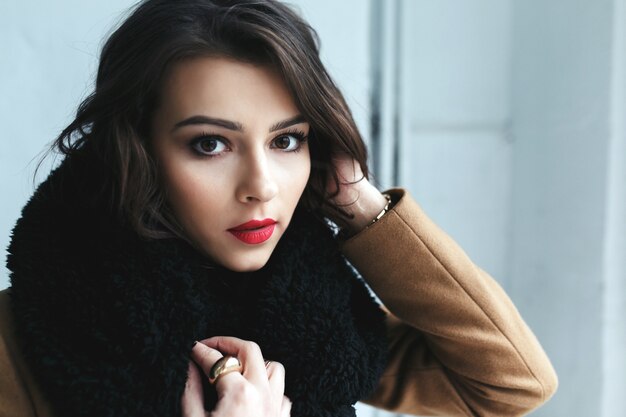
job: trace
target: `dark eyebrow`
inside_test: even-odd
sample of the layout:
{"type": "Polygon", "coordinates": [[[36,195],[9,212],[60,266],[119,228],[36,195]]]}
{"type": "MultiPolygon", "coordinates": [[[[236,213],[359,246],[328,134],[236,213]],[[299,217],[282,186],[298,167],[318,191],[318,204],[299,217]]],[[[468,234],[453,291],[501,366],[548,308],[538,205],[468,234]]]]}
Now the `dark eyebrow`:
{"type": "Polygon", "coordinates": [[[230,130],[237,131],[243,131],[243,126],[239,123],[217,118],[213,118],[205,116],[196,115],[176,123],[172,131],[172,132],[184,126],[190,125],[205,124],[209,124],[219,126],[230,130]]]}
{"type": "Polygon", "coordinates": [[[279,122],[275,124],[270,127],[269,132],[273,132],[282,129],[298,124],[306,122],[306,119],[301,115],[296,115],[296,116],[286,120],[279,122]]]}
{"type": "MultiPolygon", "coordinates": [[[[208,117],[206,116],[196,115],[176,123],[172,131],[172,132],[181,127],[189,125],[206,124],[214,125],[235,131],[243,132],[243,127],[241,123],[231,121],[223,119],[208,117]]],[[[297,115],[289,119],[276,123],[270,127],[269,132],[273,132],[297,124],[305,122],[307,120],[301,115],[297,115]]]]}

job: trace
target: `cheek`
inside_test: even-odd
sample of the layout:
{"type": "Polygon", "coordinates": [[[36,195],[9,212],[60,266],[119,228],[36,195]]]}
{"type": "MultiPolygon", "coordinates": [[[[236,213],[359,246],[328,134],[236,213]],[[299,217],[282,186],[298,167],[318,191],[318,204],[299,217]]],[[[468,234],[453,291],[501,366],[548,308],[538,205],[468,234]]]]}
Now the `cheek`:
{"type": "Polygon", "coordinates": [[[295,158],[287,164],[281,166],[281,172],[277,175],[281,180],[283,193],[291,200],[298,200],[305,188],[309,178],[311,164],[309,154],[302,151],[303,155],[299,158],[295,158]]]}
{"type": "Polygon", "coordinates": [[[191,222],[195,223],[201,220],[205,221],[216,217],[209,215],[221,209],[217,206],[220,201],[225,201],[221,195],[227,188],[223,181],[228,177],[223,175],[213,175],[206,165],[202,165],[191,163],[187,163],[177,166],[167,168],[164,180],[169,202],[182,224],[191,222]]]}

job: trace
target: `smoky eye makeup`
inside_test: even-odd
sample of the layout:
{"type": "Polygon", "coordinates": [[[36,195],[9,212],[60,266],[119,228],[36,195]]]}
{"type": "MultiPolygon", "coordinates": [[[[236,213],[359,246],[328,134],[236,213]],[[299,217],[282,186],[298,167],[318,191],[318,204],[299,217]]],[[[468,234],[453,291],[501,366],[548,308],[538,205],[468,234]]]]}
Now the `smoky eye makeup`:
{"type": "Polygon", "coordinates": [[[272,147],[280,150],[284,152],[299,152],[303,144],[306,142],[308,138],[304,131],[295,129],[289,131],[283,132],[276,136],[272,141],[272,147]]]}
{"type": "MultiPolygon", "coordinates": [[[[194,155],[203,158],[213,158],[218,157],[232,150],[232,148],[229,140],[221,135],[207,131],[204,131],[192,137],[188,142],[188,147],[194,155]]],[[[270,142],[270,147],[284,153],[298,152],[302,149],[302,145],[307,142],[308,136],[303,129],[291,129],[275,135],[270,142]]]]}
{"type": "Polygon", "coordinates": [[[188,144],[193,153],[202,157],[215,157],[230,150],[230,144],[228,140],[222,136],[207,132],[202,132],[191,139],[188,144]]]}

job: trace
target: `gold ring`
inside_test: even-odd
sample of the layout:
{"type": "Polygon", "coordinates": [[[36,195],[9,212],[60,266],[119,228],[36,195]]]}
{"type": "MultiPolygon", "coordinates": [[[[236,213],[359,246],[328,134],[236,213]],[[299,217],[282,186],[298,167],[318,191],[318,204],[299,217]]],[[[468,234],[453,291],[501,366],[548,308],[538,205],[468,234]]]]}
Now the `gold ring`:
{"type": "Polygon", "coordinates": [[[209,373],[209,381],[211,384],[215,384],[218,378],[226,374],[233,372],[242,372],[243,368],[241,363],[236,357],[230,356],[224,356],[217,361],[212,367],[209,373]]]}

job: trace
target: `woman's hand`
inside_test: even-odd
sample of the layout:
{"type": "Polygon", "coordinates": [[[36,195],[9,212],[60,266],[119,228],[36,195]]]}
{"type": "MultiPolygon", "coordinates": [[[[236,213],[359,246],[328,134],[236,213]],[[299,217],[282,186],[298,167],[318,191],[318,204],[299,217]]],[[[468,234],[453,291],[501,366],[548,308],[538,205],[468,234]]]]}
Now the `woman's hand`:
{"type": "Polygon", "coordinates": [[[182,405],[183,417],[289,417],[292,403],[284,395],[284,386],[285,370],[281,363],[271,361],[267,366],[257,344],[232,337],[213,337],[196,343],[191,352],[192,360],[189,364],[189,377],[182,398],[182,405]],[[212,367],[224,354],[230,355],[238,358],[243,366],[243,373],[233,372],[220,376],[215,383],[218,400],[215,410],[209,413],[204,410],[204,397],[202,389],[202,378],[207,378],[212,367]]]}
{"type": "MultiPolygon", "coordinates": [[[[364,176],[359,163],[347,155],[333,156],[333,162],[340,182],[339,193],[332,201],[337,205],[341,207],[347,212],[354,215],[354,219],[343,219],[343,222],[347,222],[350,231],[353,235],[364,229],[381,211],[387,203],[386,199],[375,186],[370,183],[364,176]]],[[[327,185],[327,191],[332,195],[336,190],[336,184],[331,176],[327,185]]]]}

